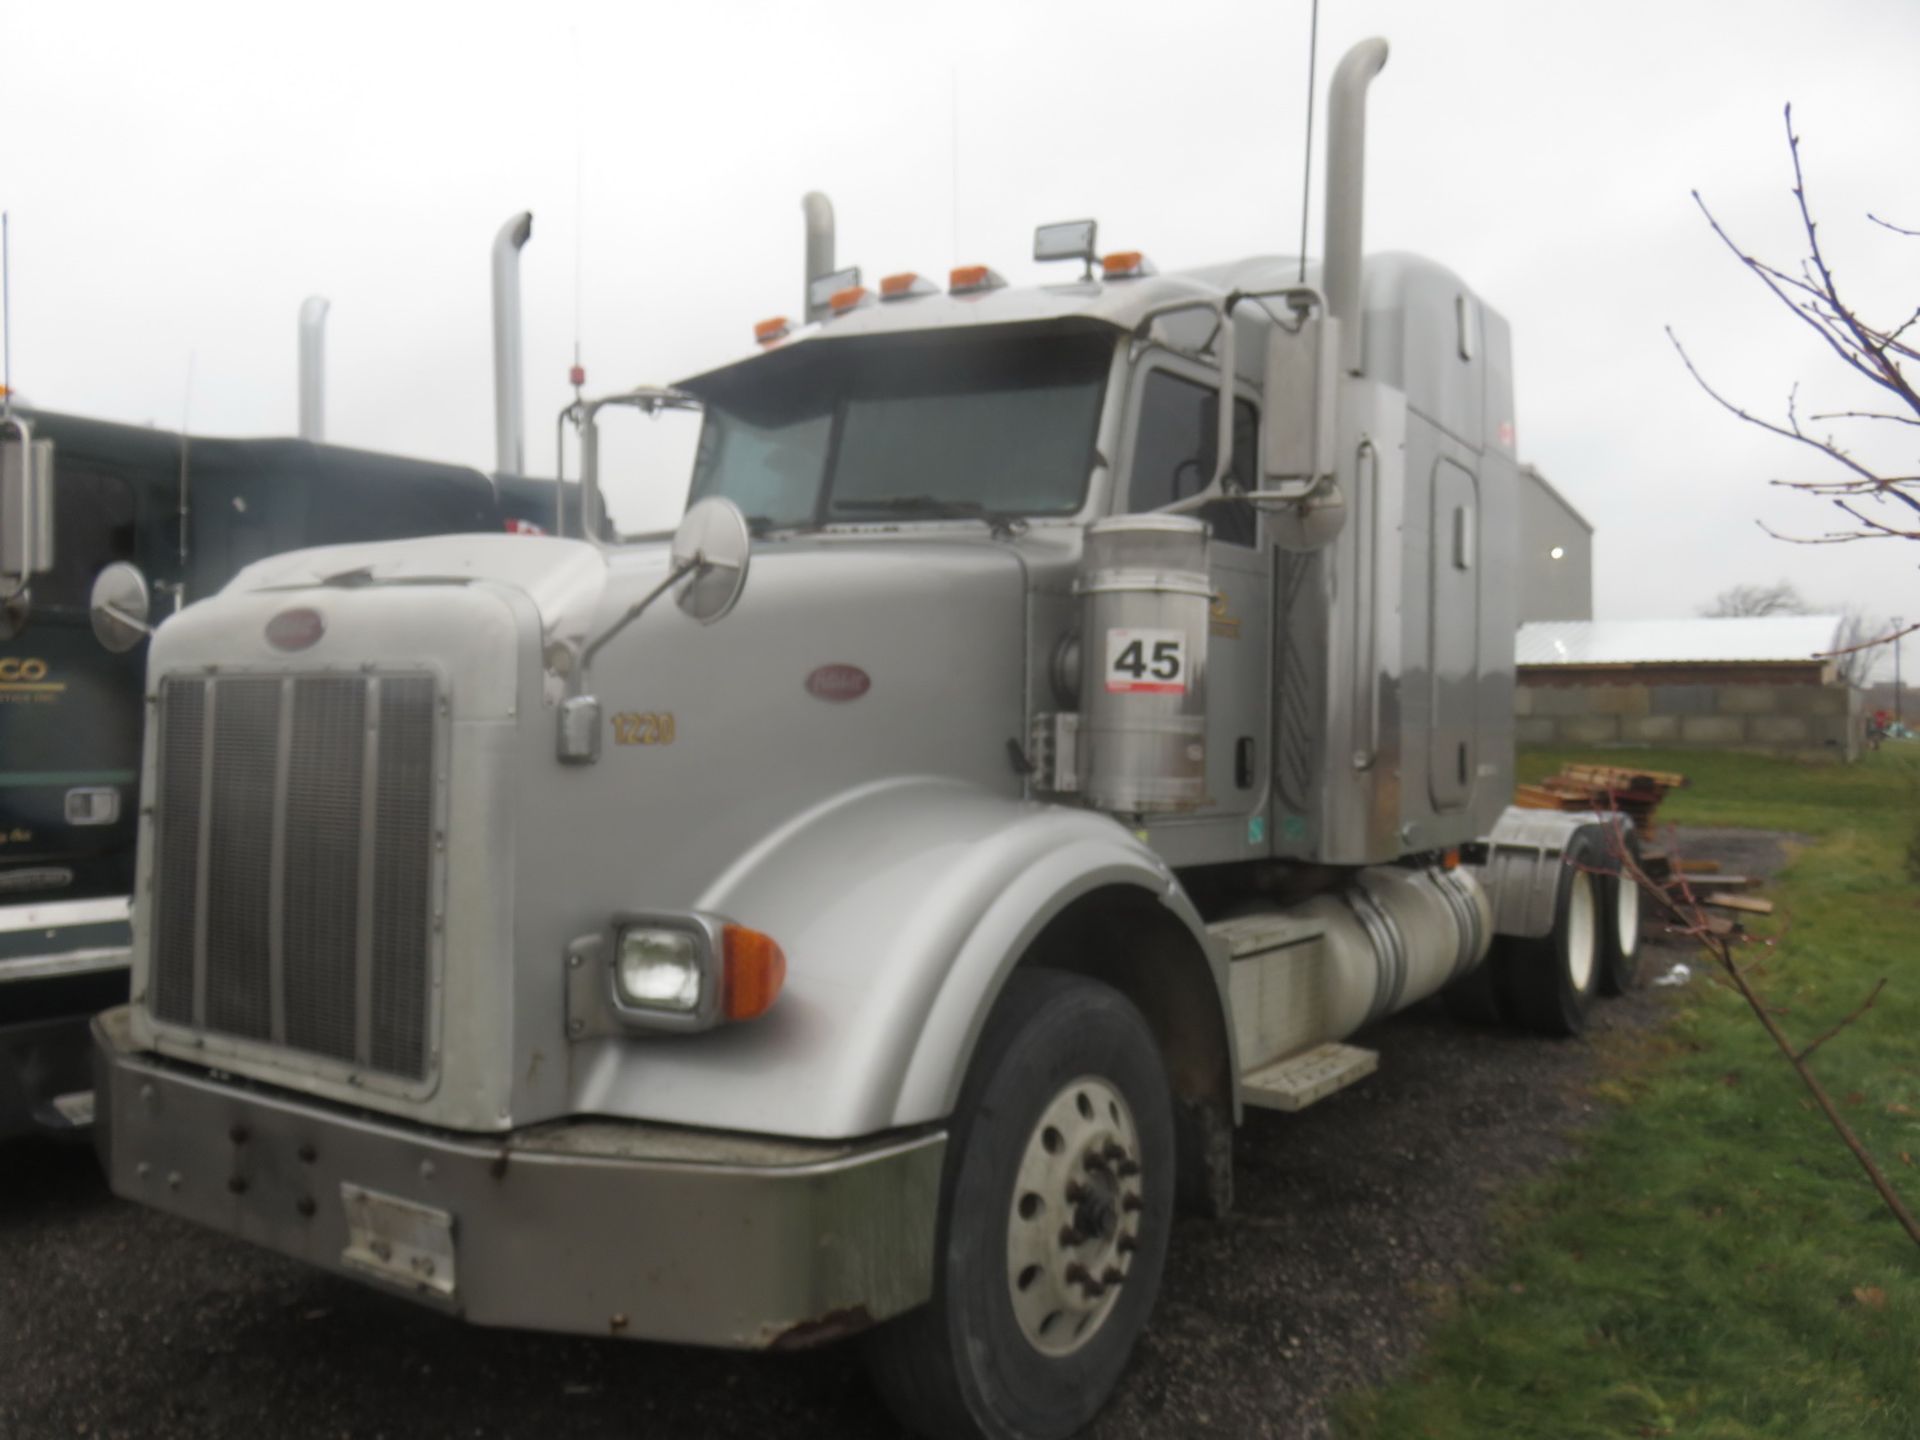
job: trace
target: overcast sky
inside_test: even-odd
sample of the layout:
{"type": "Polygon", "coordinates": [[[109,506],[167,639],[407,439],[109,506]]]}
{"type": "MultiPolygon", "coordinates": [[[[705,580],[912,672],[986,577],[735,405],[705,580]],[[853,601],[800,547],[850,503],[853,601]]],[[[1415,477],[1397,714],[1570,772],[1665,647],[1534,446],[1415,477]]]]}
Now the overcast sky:
{"type": "MultiPolygon", "coordinates": [[[[802,192],[824,188],[838,208],[840,258],[869,275],[987,261],[1019,284],[1059,275],[1029,262],[1033,224],[1093,214],[1107,247],[1144,249],[1163,270],[1298,246],[1308,0],[1061,3],[626,3],[610,6],[135,4],[0,0],[0,202],[13,216],[15,386],[45,408],[217,434],[289,434],[295,427],[295,320],[304,295],[329,296],[328,438],[492,468],[488,249],[501,221],[522,207],[536,216],[523,264],[530,467],[546,472],[577,327],[592,390],[686,375],[750,349],[750,326],[799,305],[802,192]]],[[[1814,534],[1828,523],[1820,503],[1767,488],[1771,476],[1823,477],[1821,458],[1752,431],[1714,407],[1686,376],[1662,332],[1672,324],[1717,385],[1758,408],[1778,410],[1798,377],[1804,410],[1857,403],[1815,343],[1719,248],[1688,195],[1697,186],[1741,239],[1784,262],[1799,256],[1780,107],[1791,99],[1824,243],[1864,313],[1892,321],[1920,304],[1920,245],[1868,224],[1866,210],[1919,229],[1920,4],[1904,0],[1781,3],[1323,0],[1320,81],[1354,39],[1386,35],[1393,55],[1371,94],[1367,248],[1421,251],[1453,267],[1514,325],[1520,448],[1595,523],[1598,616],[1688,615],[1728,585],[1787,577],[1817,603],[1920,617],[1920,547],[1901,541],[1809,549],[1768,539],[1753,522],[1814,534]]]]}

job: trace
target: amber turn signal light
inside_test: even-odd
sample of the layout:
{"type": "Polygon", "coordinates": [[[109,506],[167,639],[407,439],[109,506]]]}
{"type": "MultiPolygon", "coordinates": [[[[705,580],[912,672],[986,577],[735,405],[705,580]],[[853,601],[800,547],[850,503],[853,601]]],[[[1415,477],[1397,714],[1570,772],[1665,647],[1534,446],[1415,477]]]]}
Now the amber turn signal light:
{"type": "Polygon", "coordinates": [[[723,928],[723,990],[721,1000],[721,1015],[728,1021],[750,1020],[766,1012],[773,1004],[784,984],[787,962],[781,947],[769,936],[738,924],[726,924],[723,928]]]}

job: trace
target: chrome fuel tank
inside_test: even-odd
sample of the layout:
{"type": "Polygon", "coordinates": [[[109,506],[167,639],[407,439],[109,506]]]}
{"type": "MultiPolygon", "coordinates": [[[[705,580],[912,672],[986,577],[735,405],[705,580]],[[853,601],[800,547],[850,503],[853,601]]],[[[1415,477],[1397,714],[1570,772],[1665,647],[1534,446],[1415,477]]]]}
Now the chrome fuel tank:
{"type": "Polygon", "coordinates": [[[1104,810],[1135,815],[1192,809],[1204,802],[1206,786],[1206,661],[1211,584],[1208,567],[1208,531],[1204,522],[1181,516],[1153,514],[1106,519],[1089,527],[1079,588],[1082,599],[1082,709],[1079,784],[1088,805],[1104,810]]]}

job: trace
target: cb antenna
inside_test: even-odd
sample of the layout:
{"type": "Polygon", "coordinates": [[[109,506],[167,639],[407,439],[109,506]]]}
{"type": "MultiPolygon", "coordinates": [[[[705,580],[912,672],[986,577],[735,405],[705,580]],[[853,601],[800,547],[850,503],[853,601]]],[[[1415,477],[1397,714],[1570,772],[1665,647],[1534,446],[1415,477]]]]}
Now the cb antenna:
{"type": "Polygon", "coordinates": [[[10,218],[7,212],[0,212],[0,368],[4,373],[0,375],[0,416],[11,421],[12,411],[12,395],[10,349],[10,218]]]}
{"type": "MultiPolygon", "coordinates": [[[[575,159],[575,221],[573,271],[573,358],[568,377],[577,405],[581,402],[586,376],[582,361],[581,331],[582,317],[582,261],[584,246],[584,112],[576,112],[575,159]]],[[[579,72],[578,25],[571,30],[574,71],[579,72]]],[[[560,462],[556,459],[556,474],[560,462]]]]}
{"type": "Polygon", "coordinates": [[[1304,285],[1306,277],[1307,249],[1311,183],[1313,132],[1317,51],[1317,25],[1319,0],[1312,0],[1311,11],[1309,53],[1309,66],[1306,107],[1306,136],[1303,166],[1303,192],[1301,212],[1298,283],[1304,285]]]}

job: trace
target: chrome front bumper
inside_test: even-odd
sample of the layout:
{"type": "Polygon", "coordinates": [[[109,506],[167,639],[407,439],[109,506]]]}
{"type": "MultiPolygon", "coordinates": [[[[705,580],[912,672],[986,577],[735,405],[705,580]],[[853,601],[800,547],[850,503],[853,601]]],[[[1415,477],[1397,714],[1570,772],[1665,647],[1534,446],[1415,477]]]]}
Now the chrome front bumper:
{"type": "Polygon", "coordinates": [[[125,1007],[95,1019],[96,1145],[116,1193],[482,1324],[754,1349],[785,1348],[832,1339],[911,1308],[929,1298],[944,1134],[927,1132],[852,1143],[802,1143],[586,1118],[485,1137],[428,1130],[209,1074],[132,1050],[125,1007]]]}
{"type": "Polygon", "coordinates": [[[126,1001],[131,941],[126,896],[76,900],[0,904],[0,1140],[23,1134],[72,1131],[83,1128],[91,1104],[88,1021],[99,1010],[126,1001]]]}

